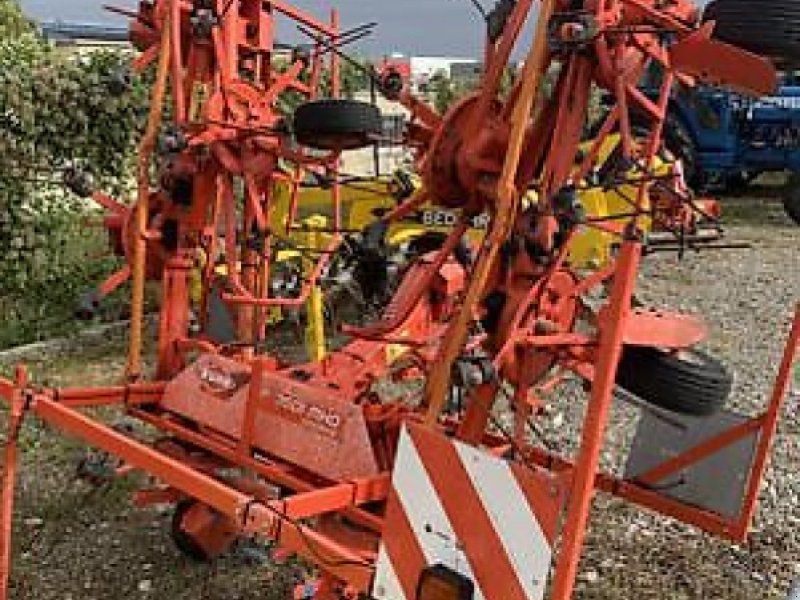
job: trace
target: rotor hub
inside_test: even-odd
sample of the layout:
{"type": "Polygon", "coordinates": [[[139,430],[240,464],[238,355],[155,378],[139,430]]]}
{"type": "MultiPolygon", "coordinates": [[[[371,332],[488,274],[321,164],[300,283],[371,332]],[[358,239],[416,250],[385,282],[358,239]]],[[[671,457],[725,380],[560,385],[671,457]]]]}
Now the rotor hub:
{"type": "Polygon", "coordinates": [[[429,152],[424,157],[420,170],[433,202],[447,208],[465,210],[471,214],[479,214],[485,211],[494,193],[494,184],[502,169],[502,152],[492,152],[504,146],[508,130],[500,116],[501,105],[496,101],[490,108],[488,117],[475,127],[481,100],[480,96],[472,95],[457,103],[445,116],[432,141],[429,152]]]}

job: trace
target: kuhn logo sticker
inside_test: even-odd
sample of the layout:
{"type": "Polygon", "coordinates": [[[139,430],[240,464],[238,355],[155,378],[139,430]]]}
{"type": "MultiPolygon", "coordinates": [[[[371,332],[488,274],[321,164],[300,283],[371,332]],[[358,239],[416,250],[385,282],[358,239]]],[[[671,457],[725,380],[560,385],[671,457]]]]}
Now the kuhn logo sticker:
{"type": "Polygon", "coordinates": [[[219,397],[229,398],[233,395],[243,386],[247,378],[244,374],[233,374],[213,365],[203,365],[198,368],[198,375],[203,391],[219,397]]]}

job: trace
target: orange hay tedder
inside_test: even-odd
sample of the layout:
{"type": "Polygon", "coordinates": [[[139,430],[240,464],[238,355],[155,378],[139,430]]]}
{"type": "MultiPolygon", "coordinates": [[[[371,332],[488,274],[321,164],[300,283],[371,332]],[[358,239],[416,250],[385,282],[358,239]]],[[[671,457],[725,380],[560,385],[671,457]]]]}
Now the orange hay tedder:
{"type": "MultiPolygon", "coordinates": [[[[133,18],[132,37],[141,53],[134,67],[156,69],[149,122],[139,150],[138,197],[130,209],[96,192],[95,198],[109,209],[129,264],[105,288],[131,278],[132,314],[127,381],[118,387],[53,389],[34,386],[20,367],[14,381],[0,379],[0,395],[10,406],[2,492],[0,600],[9,596],[12,516],[20,428],[29,414],[116,457],[119,472],[144,471],[160,484],[136,493],[137,503],[174,503],[173,535],[179,548],[197,559],[214,559],[243,537],[262,537],[316,565],[318,578],[296,590],[296,598],[404,600],[568,600],[572,595],[594,493],[602,491],[737,542],[746,538],[800,341],[798,312],[770,402],[762,414],[749,418],[720,409],[730,390],[730,377],[709,355],[694,349],[706,333],[699,319],[640,307],[633,294],[640,261],[649,244],[640,224],[654,216],[649,194],[659,183],[653,173],[672,82],[709,81],[757,94],[771,91],[776,79],[769,62],[711,39],[713,23],[698,27],[697,8],[685,0],[500,0],[486,16],[485,68],[480,89],[441,116],[415,97],[392,72],[375,76],[382,94],[407,106],[413,116],[407,135],[424,185],[361,233],[345,232],[340,224],[340,152],[372,143],[380,133],[380,116],[372,106],[338,98],[340,49],[367,29],[340,30],[337,17],[322,21],[277,0],[145,0],[133,18]],[[302,305],[335,272],[338,258],[350,252],[361,283],[376,286],[390,279],[380,240],[387,227],[428,202],[461,215],[445,239],[410,258],[384,291],[381,318],[346,328],[349,342],[320,361],[290,365],[266,350],[273,307],[302,305]],[[303,225],[297,190],[309,173],[331,182],[332,229],[328,246],[292,294],[277,293],[273,275],[280,240],[303,225]],[[577,378],[587,391],[583,427],[575,457],[561,457],[532,441],[544,407],[559,400],[558,389],[577,378]],[[599,459],[614,395],[623,395],[642,411],[623,477],[599,471],[599,459]],[[613,261],[592,270],[573,268],[568,258],[578,233],[595,227],[619,239],[613,261]],[[161,281],[157,363],[152,378],[141,365],[145,281],[161,281]],[[594,185],[628,191],[629,211],[599,219],[586,217],[575,190],[594,185]],[[274,57],[276,21],[294,21],[312,40],[279,66],[274,57]],[[501,92],[501,80],[528,19],[539,20],[525,63],[510,92],[501,92]],[[589,151],[581,151],[591,95],[598,88],[615,99],[589,151]],[[109,425],[93,409],[114,406],[152,430],[140,438],[109,425]],[[655,102],[638,91],[639,79],[655,64],[664,72],[661,94],[655,102]],[[271,222],[275,190],[287,185],[294,200],[285,222],[271,222]],[[621,135],[619,156],[611,167],[595,168],[604,140],[621,135]],[[463,239],[471,221],[488,213],[488,232],[475,248],[463,239]],[[288,117],[278,107],[288,93],[305,101],[288,117]],[[194,301],[189,281],[199,266],[202,293],[194,301]],[[555,72],[556,84],[546,93],[543,81],[555,72]],[[193,303],[200,326],[189,326],[193,303]]],[[[675,206],[689,206],[693,199],[675,194],[675,206]]]]}

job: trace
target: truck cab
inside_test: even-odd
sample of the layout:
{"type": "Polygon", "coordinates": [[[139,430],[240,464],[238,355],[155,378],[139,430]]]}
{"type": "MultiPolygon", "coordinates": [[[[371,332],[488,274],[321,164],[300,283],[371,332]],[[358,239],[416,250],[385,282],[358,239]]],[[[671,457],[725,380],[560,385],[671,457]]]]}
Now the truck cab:
{"type": "MultiPolygon", "coordinates": [[[[683,161],[687,179],[696,188],[738,188],[746,185],[763,173],[774,172],[789,173],[789,178],[784,194],[784,206],[790,217],[800,225],[800,80],[792,73],[784,73],[780,86],[772,96],[752,98],[719,88],[704,86],[696,87],[676,86],[669,107],[669,113],[664,134],[664,142],[668,149],[683,161]]],[[[657,88],[653,86],[652,75],[643,90],[652,96],[657,88]]]]}

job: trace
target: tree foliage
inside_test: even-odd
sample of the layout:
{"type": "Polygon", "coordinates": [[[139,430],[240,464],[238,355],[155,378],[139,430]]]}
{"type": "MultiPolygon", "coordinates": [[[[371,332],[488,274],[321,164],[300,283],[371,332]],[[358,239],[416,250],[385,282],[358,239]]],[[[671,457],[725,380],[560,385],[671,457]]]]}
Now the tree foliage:
{"type": "MultiPolygon", "coordinates": [[[[480,83],[479,79],[472,80],[468,79],[464,80],[451,79],[445,71],[437,71],[430,79],[426,87],[427,94],[438,112],[443,114],[457,102],[466,96],[476,92],[480,83]]],[[[516,75],[514,67],[508,66],[503,72],[499,88],[500,95],[505,96],[510,92],[516,81],[516,75]]]]}
{"type": "Polygon", "coordinates": [[[106,265],[86,255],[89,251],[99,254],[103,233],[86,227],[85,220],[90,208],[86,201],[68,193],[62,183],[63,171],[71,166],[89,170],[104,190],[120,191],[130,179],[133,149],[146,108],[146,90],[142,84],[127,85],[125,74],[130,57],[120,52],[101,52],[85,55],[60,53],[50,48],[23,16],[15,0],[0,0],[0,283],[0,347],[34,339],[72,328],[71,309],[81,290],[94,282],[106,265]]]}
{"type": "Polygon", "coordinates": [[[24,16],[16,0],[0,0],[0,40],[5,40],[18,37],[23,34],[32,32],[33,28],[30,22],[24,16]]]}
{"type": "Polygon", "coordinates": [[[459,97],[459,91],[449,77],[443,72],[437,72],[431,78],[428,84],[428,88],[429,92],[432,97],[434,106],[440,114],[444,114],[459,97]]]}
{"type": "MultiPolygon", "coordinates": [[[[70,331],[77,325],[71,313],[80,296],[110,271],[102,228],[86,226],[86,218],[94,209],[88,201],[68,193],[63,183],[64,171],[76,167],[91,174],[97,189],[125,197],[124,191],[132,182],[135,157],[134,148],[146,118],[148,99],[148,80],[131,78],[127,71],[131,57],[128,52],[114,51],[69,54],[50,47],[20,10],[17,0],[0,0],[0,348],[70,331]]],[[[348,97],[369,86],[364,72],[346,61],[342,62],[342,92],[348,97]]]]}

